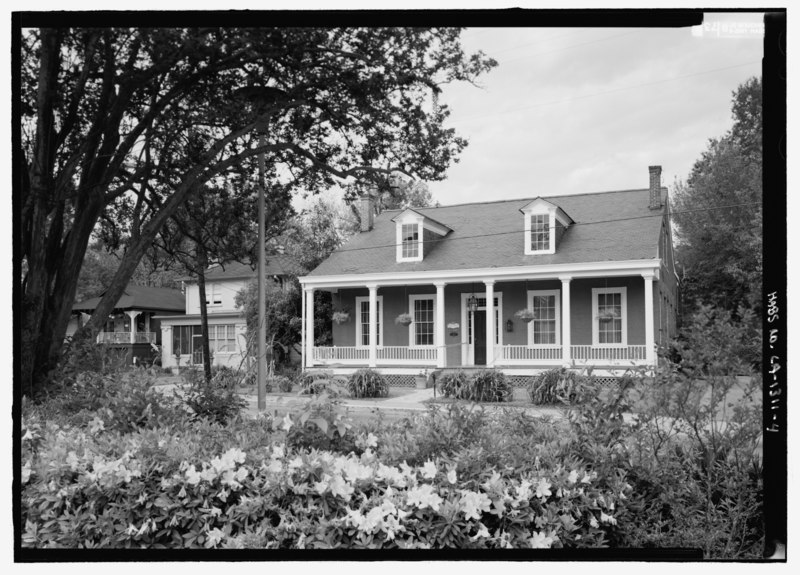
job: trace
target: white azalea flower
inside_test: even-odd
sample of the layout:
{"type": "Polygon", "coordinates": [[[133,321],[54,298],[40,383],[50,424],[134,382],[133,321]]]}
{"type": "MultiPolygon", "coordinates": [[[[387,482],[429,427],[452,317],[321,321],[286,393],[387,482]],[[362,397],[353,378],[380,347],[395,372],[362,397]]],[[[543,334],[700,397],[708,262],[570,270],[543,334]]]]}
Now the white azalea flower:
{"type": "Polygon", "coordinates": [[[427,479],[432,479],[436,476],[437,472],[437,468],[434,462],[427,460],[421,470],[422,476],[427,479]]]}
{"type": "Polygon", "coordinates": [[[552,545],[553,539],[540,532],[533,532],[533,536],[527,540],[532,548],[550,548],[552,545]]]}

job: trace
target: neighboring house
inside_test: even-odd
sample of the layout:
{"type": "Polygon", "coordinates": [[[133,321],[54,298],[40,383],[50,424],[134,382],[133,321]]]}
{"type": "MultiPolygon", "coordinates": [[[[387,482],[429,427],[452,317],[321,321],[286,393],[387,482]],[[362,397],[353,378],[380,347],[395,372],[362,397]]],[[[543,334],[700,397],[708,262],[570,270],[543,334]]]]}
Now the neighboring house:
{"type": "Polygon", "coordinates": [[[678,284],[674,266],[666,189],[661,187],[661,166],[650,167],[650,186],[646,189],[487,202],[441,207],[385,211],[375,218],[371,195],[360,199],[361,231],[300,281],[304,289],[303,322],[304,368],[325,368],[344,375],[360,367],[374,367],[399,383],[423,369],[487,366],[500,368],[509,375],[527,377],[556,366],[590,366],[607,376],[625,367],[654,365],[657,347],[676,334],[678,284]],[[317,290],[334,292],[335,307],[350,313],[349,321],[332,324],[333,346],[315,346],[313,327],[313,294],[317,290]],[[414,320],[407,327],[394,321],[405,312],[414,320]],[[514,314],[528,309],[529,324],[514,314]]]}
{"type": "MultiPolygon", "coordinates": [[[[160,319],[172,315],[182,313],[184,309],[184,296],[179,290],[144,286],[128,285],[109,316],[102,331],[97,335],[97,343],[122,351],[128,358],[129,363],[151,363],[161,340],[160,319]]],[[[85,324],[99,303],[102,296],[73,304],[73,314],[67,327],[67,335],[71,336],[77,329],[85,324]]]]}
{"type": "MultiPolygon", "coordinates": [[[[209,329],[209,345],[214,365],[222,365],[238,369],[246,358],[246,323],[242,310],[235,306],[235,295],[257,277],[255,266],[234,262],[210,266],[205,275],[205,284],[209,329]]],[[[161,317],[162,344],[162,367],[178,368],[178,357],[182,366],[202,363],[202,339],[199,288],[195,278],[184,278],[185,304],[182,315],[161,317]]],[[[286,285],[287,278],[294,273],[290,257],[283,255],[267,255],[266,276],[281,285],[286,285]]]]}

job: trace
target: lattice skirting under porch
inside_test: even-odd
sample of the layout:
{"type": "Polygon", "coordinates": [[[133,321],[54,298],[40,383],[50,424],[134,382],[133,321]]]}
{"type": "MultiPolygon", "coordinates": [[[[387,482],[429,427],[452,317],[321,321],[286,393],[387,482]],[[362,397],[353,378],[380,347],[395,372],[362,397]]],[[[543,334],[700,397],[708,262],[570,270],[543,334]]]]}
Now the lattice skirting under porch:
{"type": "Polygon", "coordinates": [[[416,386],[415,379],[414,375],[402,374],[383,374],[383,376],[387,382],[390,387],[414,388],[416,386]]]}

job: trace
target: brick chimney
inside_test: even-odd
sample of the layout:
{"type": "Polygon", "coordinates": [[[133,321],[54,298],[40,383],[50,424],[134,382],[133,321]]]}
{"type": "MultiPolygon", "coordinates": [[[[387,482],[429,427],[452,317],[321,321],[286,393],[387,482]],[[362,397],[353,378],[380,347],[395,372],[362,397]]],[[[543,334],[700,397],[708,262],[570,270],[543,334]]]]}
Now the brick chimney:
{"type": "Polygon", "coordinates": [[[359,199],[360,232],[366,232],[372,230],[374,222],[375,204],[374,195],[369,191],[362,193],[359,199]]]}
{"type": "Polygon", "coordinates": [[[661,174],[662,170],[661,166],[649,166],[649,177],[650,175],[649,183],[649,209],[659,209],[662,207],[661,194],[661,174]]]}

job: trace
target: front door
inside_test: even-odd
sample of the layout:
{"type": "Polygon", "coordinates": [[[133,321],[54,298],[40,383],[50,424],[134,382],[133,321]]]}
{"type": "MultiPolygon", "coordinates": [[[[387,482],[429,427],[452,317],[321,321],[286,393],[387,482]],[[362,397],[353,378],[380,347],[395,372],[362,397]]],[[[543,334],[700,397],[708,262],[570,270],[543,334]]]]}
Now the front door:
{"type": "Polygon", "coordinates": [[[473,331],[474,353],[474,365],[486,365],[486,310],[475,310],[473,318],[473,331]]]}
{"type": "Polygon", "coordinates": [[[202,337],[202,333],[193,333],[192,362],[194,364],[203,364],[203,354],[202,337]]]}

